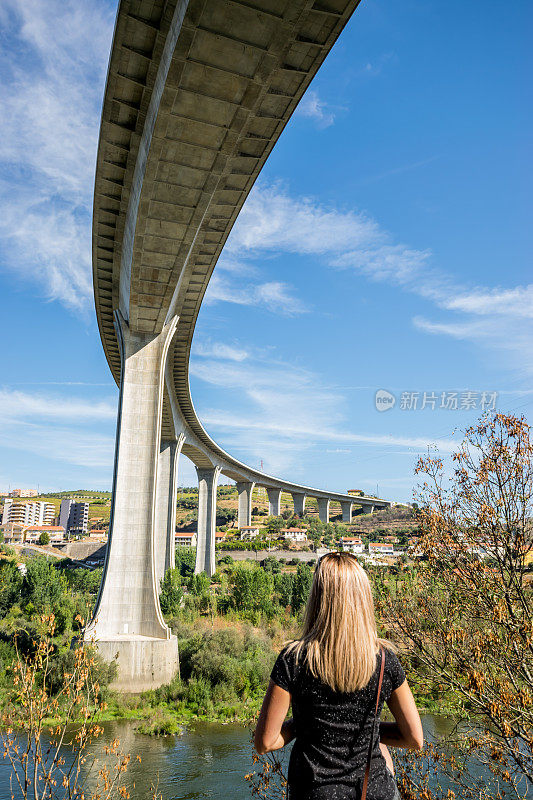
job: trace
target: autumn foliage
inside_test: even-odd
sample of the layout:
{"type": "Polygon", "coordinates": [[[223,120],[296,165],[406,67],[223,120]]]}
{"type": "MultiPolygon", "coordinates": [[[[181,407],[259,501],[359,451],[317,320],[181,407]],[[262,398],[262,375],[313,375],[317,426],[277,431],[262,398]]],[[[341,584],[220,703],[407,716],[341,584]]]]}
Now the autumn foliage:
{"type": "MultiPolygon", "coordinates": [[[[16,657],[11,667],[12,693],[4,707],[0,723],[0,734],[3,745],[3,757],[11,764],[11,799],[52,800],[110,800],[114,798],[128,799],[135,796],[132,785],[126,781],[126,773],[131,757],[122,751],[118,739],[103,747],[99,758],[95,755],[94,744],[104,732],[99,719],[106,706],[102,699],[98,677],[101,672],[92,648],[79,642],[73,649],[71,667],[63,673],[59,689],[53,673],[55,618],[51,615],[41,618],[41,635],[30,652],[22,653],[16,648],[16,657]]],[[[160,796],[155,791],[149,796],[155,800],[160,796]]]]}
{"type": "Polygon", "coordinates": [[[380,599],[379,608],[383,620],[411,663],[410,678],[420,693],[426,691],[434,697],[453,696],[464,718],[445,742],[440,741],[421,754],[402,756],[397,768],[401,791],[408,800],[442,798],[531,798],[533,791],[533,623],[531,614],[532,576],[529,566],[532,550],[533,445],[530,440],[530,429],[525,420],[496,413],[468,429],[460,449],[453,455],[451,474],[441,459],[430,454],[419,461],[416,472],[424,478],[418,495],[421,536],[414,555],[421,560],[414,585],[380,599]],[[437,782],[442,789],[428,788],[437,782]]]}

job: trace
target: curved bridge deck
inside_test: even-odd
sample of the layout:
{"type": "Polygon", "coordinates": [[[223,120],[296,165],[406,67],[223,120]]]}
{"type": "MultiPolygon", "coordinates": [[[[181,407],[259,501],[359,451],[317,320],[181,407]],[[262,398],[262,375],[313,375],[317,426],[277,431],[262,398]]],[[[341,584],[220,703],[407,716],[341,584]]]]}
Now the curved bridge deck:
{"type": "Polygon", "coordinates": [[[99,329],[108,363],[121,391],[116,448],[110,541],[103,581],[91,630],[101,642],[134,634],[171,640],[157,600],[158,580],[173,560],[177,459],[183,451],[197,466],[199,485],[197,570],[214,571],[214,524],[217,479],[222,472],[239,484],[239,524],[249,524],[253,484],[267,487],[272,514],[278,511],[281,490],[292,493],[296,512],[304,513],[306,495],[318,498],[320,518],[328,520],[330,500],[341,501],[344,519],[350,519],[354,501],[368,509],[389,505],[386,501],[305,487],[258,472],[233,458],[212,440],[196,415],[189,390],[189,357],[195,325],[208,282],[236,218],[259,173],[304,92],[358,4],[358,0],[120,0],[104,100],[96,172],[93,226],[94,293],[99,329]]]}

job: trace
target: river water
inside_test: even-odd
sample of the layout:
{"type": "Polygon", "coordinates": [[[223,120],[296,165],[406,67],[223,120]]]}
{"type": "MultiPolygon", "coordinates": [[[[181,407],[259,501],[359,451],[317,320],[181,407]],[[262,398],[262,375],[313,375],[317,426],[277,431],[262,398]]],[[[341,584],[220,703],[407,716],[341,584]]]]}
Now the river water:
{"type": "MultiPolygon", "coordinates": [[[[239,724],[218,724],[196,723],[184,729],[182,735],[156,738],[140,734],[136,731],[137,723],[132,721],[104,723],[105,732],[95,745],[99,758],[105,761],[104,747],[116,738],[120,740],[121,749],[133,756],[125,781],[130,787],[132,800],[147,800],[151,797],[150,786],[156,781],[163,800],[194,800],[202,798],[215,798],[219,800],[251,800],[251,792],[243,776],[253,770],[250,732],[239,724]],[[138,755],[142,758],[140,763],[134,759],[138,755]]],[[[438,736],[449,730],[450,722],[444,717],[426,716],[422,720],[427,735],[438,736]]],[[[0,758],[0,799],[6,800],[10,797],[9,782],[10,766],[0,758]]]]}

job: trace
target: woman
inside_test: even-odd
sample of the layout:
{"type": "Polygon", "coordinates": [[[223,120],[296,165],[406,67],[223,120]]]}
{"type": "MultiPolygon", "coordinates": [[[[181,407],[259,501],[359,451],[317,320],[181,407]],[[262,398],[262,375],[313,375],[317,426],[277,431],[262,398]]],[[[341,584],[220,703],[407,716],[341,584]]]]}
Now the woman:
{"type": "Polygon", "coordinates": [[[305,614],[303,637],[284,648],[274,665],[255,733],[255,747],[260,754],[276,750],[295,740],[290,759],[288,777],[288,799],[293,800],[353,800],[361,797],[367,760],[370,764],[366,800],[394,800],[399,797],[393,774],[392,762],[387,746],[422,749],[423,735],[419,714],[402,668],[390,644],[378,639],[371,588],[366,574],[353,555],[345,552],[332,552],[322,557],[317,566],[305,614]],[[385,701],[396,720],[392,723],[378,722],[385,701]],[[293,719],[285,719],[292,702],[293,719]]]}

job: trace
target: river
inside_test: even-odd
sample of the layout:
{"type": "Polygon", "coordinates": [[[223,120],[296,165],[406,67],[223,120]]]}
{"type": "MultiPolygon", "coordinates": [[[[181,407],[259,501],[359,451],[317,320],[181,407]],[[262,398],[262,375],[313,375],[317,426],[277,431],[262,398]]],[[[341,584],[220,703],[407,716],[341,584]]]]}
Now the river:
{"type": "MultiPolygon", "coordinates": [[[[125,781],[131,788],[131,800],[147,800],[151,797],[150,786],[155,780],[163,800],[195,800],[203,798],[215,798],[219,800],[251,800],[251,792],[243,776],[253,770],[249,730],[237,724],[195,723],[184,729],[182,735],[156,738],[140,734],[136,730],[137,723],[132,721],[117,721],[104,724],[105,732],[95,746],[99,756],[105,760],[102,749],[115,739],[119,738],[122,751],[141,757],[140,763],[132,758],[125,781]]],[[[449,730],[450,722],[446,718],[426,715],[422,720],[426,734],[439,736],[449,730]]],[[[9,786],[10,766],[0,759],[0,799],[6,800],[11,797],[9,786]]]]}

